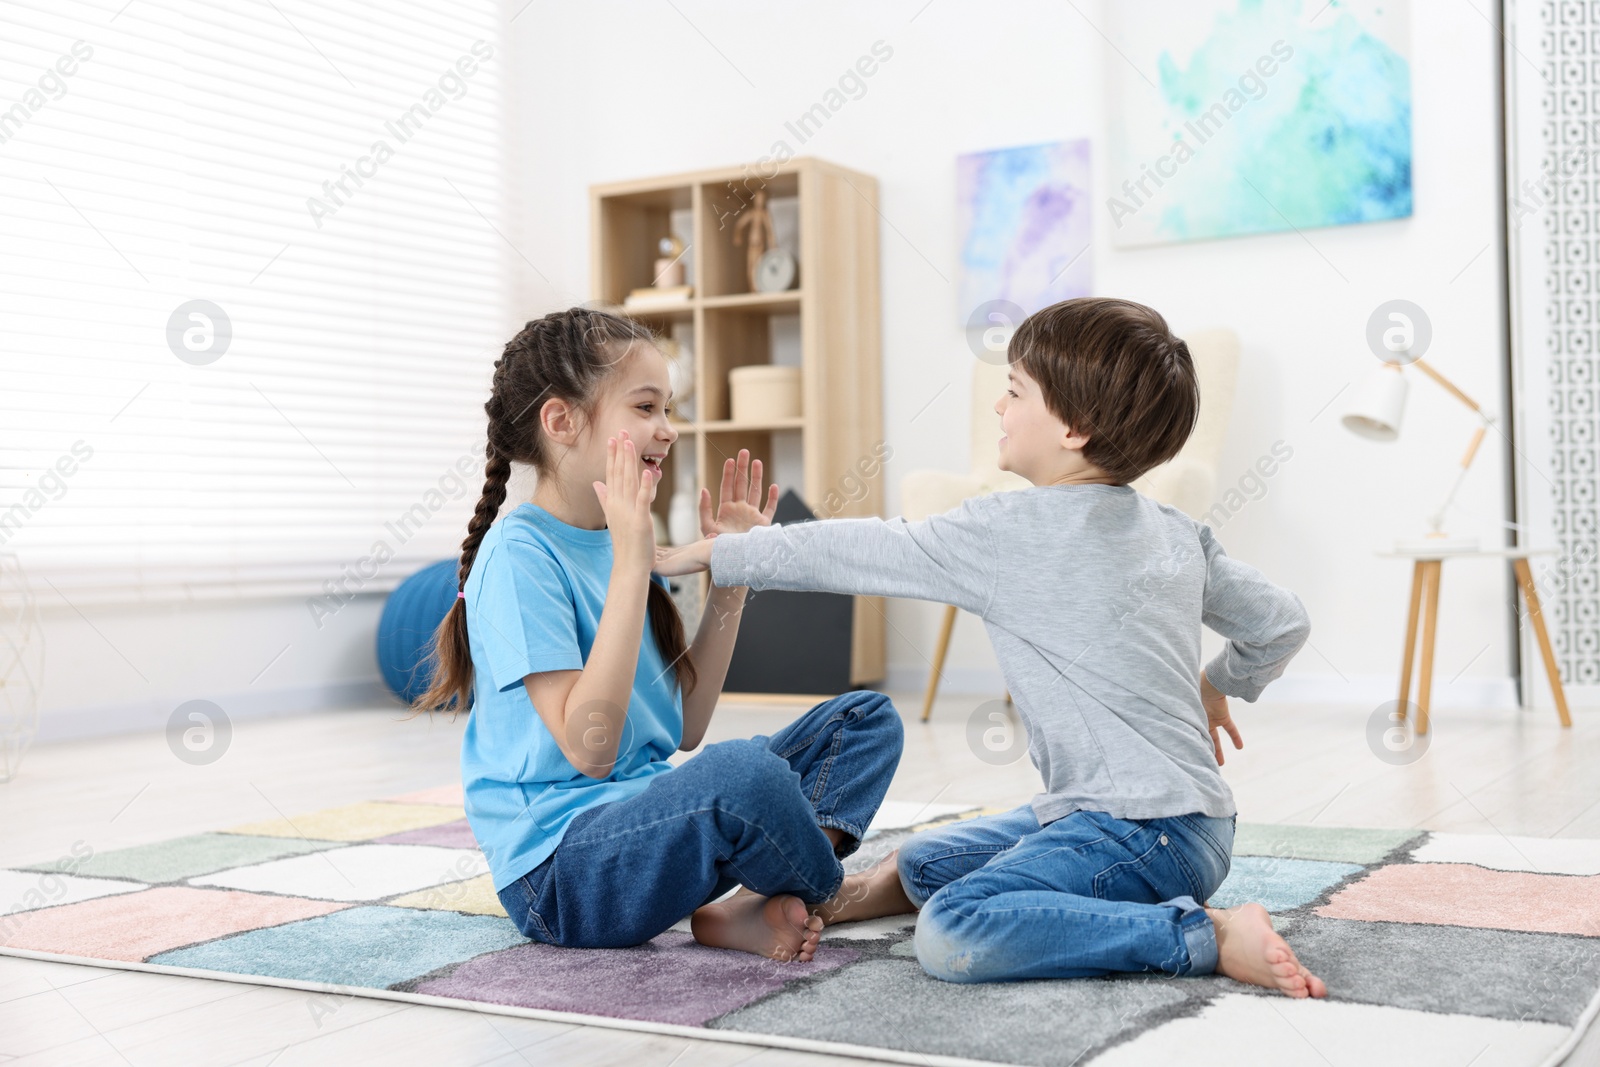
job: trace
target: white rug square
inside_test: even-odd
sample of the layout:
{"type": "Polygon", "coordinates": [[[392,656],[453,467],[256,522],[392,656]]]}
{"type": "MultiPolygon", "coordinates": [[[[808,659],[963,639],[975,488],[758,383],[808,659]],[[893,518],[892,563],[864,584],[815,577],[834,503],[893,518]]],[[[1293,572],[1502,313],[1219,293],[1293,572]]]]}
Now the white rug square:
{"type": "Polygon", "coordinates": [[[241,867],[189,880],[189,884],[343,901],[371,901],[487,874],[488,866],[478,851],[433,846],[368,844],[323,851],[241,867]]]}
{"type": "Polygon", "coordinates": [[[973,810],[977,806],[970,803],[931,803],[896,801],[883,801],[868,828],[868,834],[896,829],[901,829],[938,820],[956,814],[973,810]]]}
{"type": "Polygon", "coordinates": [[[1586,875],[1600,874],[1600,840],[1570,840],[1478,834],[1431,832],[1427,841],[1412,851],[1412,860],[1419,862],[1460,863],[1507,871],[1528,871],[1545,874],[1586,875]]]}
{"type": "Polygon", "coordinates": [[[1547,1023],[1428,1012],[1330,999],[1291,999],[1274,995],[1226,994],[1193,1016],[1171,1021],[1096,1057],[1095,1067],[1139,1067],[1161,1063],[1198,1067],[1281,1067],[1285,1064],[1459,1064],[1474,1067],[1501,1067],[1541,1062],[1570,1036],[1571,1028],[1547,1023]]]}
{"type": "Polygon", "coordinates": [[[144,883],[122,880],[85,877],[52,872],[0,870],[0,916],[52,906],[76,903],[105,896],[136,891],[148,888],[144,883]]]}

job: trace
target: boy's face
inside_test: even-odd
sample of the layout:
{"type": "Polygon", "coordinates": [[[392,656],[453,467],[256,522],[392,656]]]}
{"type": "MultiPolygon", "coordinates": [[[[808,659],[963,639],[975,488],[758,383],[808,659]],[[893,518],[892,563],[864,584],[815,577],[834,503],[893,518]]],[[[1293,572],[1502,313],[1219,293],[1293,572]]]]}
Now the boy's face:
{"type": "Polygon", "coordinates": [[[1036,485],[1052,484],[1092,468],[1083,460],[1081,451],[1088,438],[1074,432],[1048,409],[1039,386],[1018,363],[1012,363],[1008,375],[1008,387],[993,408],[1000,415],[1002,432],[998,445],[998,466],[1003,470],[1014,472],[1036,485]]]}

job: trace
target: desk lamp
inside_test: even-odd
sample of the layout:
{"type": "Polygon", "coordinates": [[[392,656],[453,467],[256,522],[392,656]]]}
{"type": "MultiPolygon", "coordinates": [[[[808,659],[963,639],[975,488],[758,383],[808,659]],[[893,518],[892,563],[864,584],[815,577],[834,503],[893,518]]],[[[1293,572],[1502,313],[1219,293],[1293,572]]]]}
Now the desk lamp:
{"type": "Polygon", "coordinates": [[[1429,531],[1421,538],[1398,539],[1395,546],[1398,552],[1433,551],[1449,552],[1476,551],[1479,547],[1478,538],[1471,536],[1450,536],[1443,528],[1445,516],[1494,418],[1476,402],[1420,357],[1411,357],[1408,350],[1384,356],[1382,364],[1371,373],[1358,390],[1342,421],[1345,427],[1358,435],[1375,441],[1392,442],[1398,438],[1409,387],[1402,370],[1407,366],[1416,368],[1477,414],[1482,424],[1476,428],[1460,461],[1459,468],[1445,498],[1428,518],[1429,531]]]}

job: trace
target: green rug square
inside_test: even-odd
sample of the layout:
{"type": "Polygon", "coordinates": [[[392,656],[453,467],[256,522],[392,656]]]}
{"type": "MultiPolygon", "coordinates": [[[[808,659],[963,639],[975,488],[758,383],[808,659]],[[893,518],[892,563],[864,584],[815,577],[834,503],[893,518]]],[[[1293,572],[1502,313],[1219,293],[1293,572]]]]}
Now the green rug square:
{"type": "MultiPolygon", "coordinates": [[[[178,881],[239,866],[345,846],[342,842],[213,833],[195,835],[105,852],[95,853],[72,868],[73,873],[84,876],[130,879],[153,884],[178,881]]],[[[60,860],[21,869],[40,871],[57,871],[63,869],[60,860]]]]}
{"type": "Polygon", "coordinates": [[[1205,903],[1211,908],[1233,908],[1248,902],[1257,902],[1272,913],[1290,911],[1316,900],[1343,880],[1366,869],[1364,865],[1320,860],[1290,859],[1273,856],[1235,856],[1227,878],[1205,903]]]}
{"type": "Polygon", "coordinates": [[[1237,856],[1265,856],[1362,864],[1377,863],[1398,846],[1423,836],[1427,831],[1408,829],[1376,829],[1240,823],[1236,829],[1233,852],[1237,856]]]}

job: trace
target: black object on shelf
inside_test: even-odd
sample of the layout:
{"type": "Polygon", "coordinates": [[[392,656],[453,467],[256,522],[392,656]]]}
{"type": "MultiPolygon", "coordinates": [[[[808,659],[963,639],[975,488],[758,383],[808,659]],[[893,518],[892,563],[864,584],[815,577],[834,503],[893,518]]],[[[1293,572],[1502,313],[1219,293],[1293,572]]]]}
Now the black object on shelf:
{"type": "MultiPolygon", "coordinates": [[[[747,596],[724,690],[730,692],[777,693],[831,695],[850,691],[853,618],[853,596],[833,593],[770,590],[750,592],[747,596]]],[[[773,521],[786,525],[817,520],[793,489],[781,496],[773,521]]]]}

